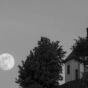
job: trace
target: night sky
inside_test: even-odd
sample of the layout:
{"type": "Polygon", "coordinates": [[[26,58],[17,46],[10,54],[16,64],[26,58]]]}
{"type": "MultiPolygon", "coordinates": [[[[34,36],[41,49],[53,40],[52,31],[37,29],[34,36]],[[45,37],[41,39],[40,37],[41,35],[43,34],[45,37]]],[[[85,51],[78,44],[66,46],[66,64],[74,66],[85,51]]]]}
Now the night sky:
{"type": "Polygon", "coordinates": [[[37,41],[40,40],[40,37],[43,36],[47,37],[51,39],[51,41],[57,41],[55,40],[61,41],[62,46],[63,45],[64,50],[66,50],[68,55],[70,52],[70,48],[74,42],[73,38],[74,39],[76,39],[79,37],[77,36],[86,37],[86,27],[88,27],[88,0],[0,0],[0,54],[5,53],[9,53],[13,55],[15,59],[15,66],[12,70],[8,71],[4,71],[0,70],[0,88],[16,88],[20,87],[15,83],[15,78],[17,77],[18,73],[18,69],[17,65],[20,64],[21,64],[21,60],[25,60],[27,55],[28,55],[30,50],[32,50],[36,45],[37,47],[37,41]]]}

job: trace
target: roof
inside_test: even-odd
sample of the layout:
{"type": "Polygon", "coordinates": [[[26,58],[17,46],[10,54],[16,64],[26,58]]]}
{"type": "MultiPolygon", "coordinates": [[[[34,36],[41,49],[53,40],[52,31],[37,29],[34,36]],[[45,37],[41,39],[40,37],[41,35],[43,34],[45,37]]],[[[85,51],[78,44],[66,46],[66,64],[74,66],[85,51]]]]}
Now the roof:
{"type": "Polygon", "coordinates": [[[69,61],[74,59],[75,60],[80,62],[81,63],[84,61],[82,60],[73,53],[75,52],[71,52],[68,56],[63,62],[64,63],[68,62],[69,61]]]}

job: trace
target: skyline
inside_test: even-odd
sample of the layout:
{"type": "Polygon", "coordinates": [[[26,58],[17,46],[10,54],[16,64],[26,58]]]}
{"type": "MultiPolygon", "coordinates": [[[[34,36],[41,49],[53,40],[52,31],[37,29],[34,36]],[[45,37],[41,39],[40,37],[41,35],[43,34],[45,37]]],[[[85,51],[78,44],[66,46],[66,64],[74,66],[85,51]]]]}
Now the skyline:
{"type": "Polygon", "coordinates": [[[25,60],[27,55],[29,55],[30,50],[32,50],[36,45],[37,47],[37,41],[39,41],[41,36],[47,37],[48,38],[52,41],[57,41],[55,40],[61,41],[61,45],[63,45],[64,50],[67,51],[67,55],[71,52],[70,48],[74,42],[74,39],[76,39],[79,37],[77,36],[86,37],[86,29],[88,26],[88,0],[24,0],[0,0],[0,54],[5,53],[9,53],[13,55],[15,59],[15,67],[10,71],[4,71],[0,70],[0,87],[3,88],[18,88],[19,86],[15,83],[15,79],[18,75],[18,64],[21,64],[21,60],[25,60]]]}

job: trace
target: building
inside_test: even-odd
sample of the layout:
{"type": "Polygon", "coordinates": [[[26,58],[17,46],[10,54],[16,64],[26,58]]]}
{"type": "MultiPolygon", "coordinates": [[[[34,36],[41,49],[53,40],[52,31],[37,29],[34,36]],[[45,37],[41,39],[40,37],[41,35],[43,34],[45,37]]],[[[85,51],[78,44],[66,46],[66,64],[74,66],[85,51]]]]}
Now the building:
{"type": "Polygon", "coordinates": [[[82,61],[75,56],[73,55],[73,51],[67,58],[64,62],[65,66],[64,64],[65,74],[65,83],[70,81],[75,80],[81,79],[84,71],[84,65],[82,61]]]}
{"type": "MultiPolygon", "coordinates": [[[[81,58],[77,57],[74,53],[74,51],[72,51],[68,57],[64,60],[64,75],[65,73],[64,77],[65,83],[68,82],[72,81],[73,80],[77,80],[82,78],[84,71],[88,71],[87,67],[86,69],[87,65],[86,66],[85,68],[84,63],[81,58]]],[[[88,40],[88,27],[87,30],[87,37],[86,37],[88,40]]],[[[86,55],[85,58],[87,57],[86,55]]]]}

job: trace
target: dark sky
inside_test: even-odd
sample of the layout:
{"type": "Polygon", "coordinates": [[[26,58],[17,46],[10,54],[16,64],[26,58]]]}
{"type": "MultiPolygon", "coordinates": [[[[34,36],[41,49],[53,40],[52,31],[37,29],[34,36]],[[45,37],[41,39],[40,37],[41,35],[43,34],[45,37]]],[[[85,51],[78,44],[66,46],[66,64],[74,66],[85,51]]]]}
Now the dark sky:
{"type": "Polygon", "coordinates": [[[4,71],[0,70],[0,88],[18,88],[14,81],[17,76],[18,69],[17,66],[20,62],[21,64],[21,60],[25,60],[27,55],[28,55],[30,50],[31,50],[37,45],[37,41],[40,40],[40,36],[44,36],[49,38],[52,40],[57,41],[55,40],[60,40],[62,45],[63,45],[65,50],[69,52],[68,53],[70,52],[70,48],[74,41],[73,40],[73,39],[77,39],[79,35],[80,36],[85,37],[86,35],[86,28],[88,25],[88,0],[0,0],[0,54],[5,53],[9,53],[13,55],[15,59],[16,63],[14,68],[10,71],[4,71]]]}

